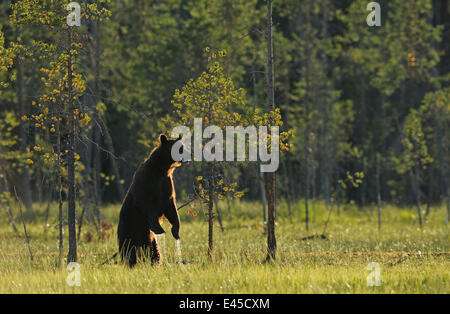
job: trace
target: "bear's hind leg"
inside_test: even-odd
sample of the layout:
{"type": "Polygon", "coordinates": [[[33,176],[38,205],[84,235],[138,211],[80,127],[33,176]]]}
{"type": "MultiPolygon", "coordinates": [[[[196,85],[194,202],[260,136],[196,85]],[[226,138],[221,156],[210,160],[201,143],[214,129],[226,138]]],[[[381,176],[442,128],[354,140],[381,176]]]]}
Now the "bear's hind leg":
{"type": "Polygon", "coordinates": [[[161,260],[161,254],[160,256],[159,246],[156,240],[156,237],[154,233],[152,232],[151,231],[149,236],[150,244],[151,260],[152,264],[160,264],[161,260]]]}
{"type": "Polygon", "coordinates": [[[138,257],[140,261],[144,263],[148,260],[151,259],[151,255],[152,249],[151,245],[148,241],[147,243],[145,243],[139,248],[138,253],[138,257]]]}
{"type": "Polygon", "coordinates": [[[136,265],[137,261],[136,247],[134,245],[130,250],[128,261],[130,268],[132,268],[136,265]]]}
{"type": "Polygon", "coordinates": [[[132,244],[131,245],[131,241],[123,241],[126,243],[120,243],[123,244],[119,246],[119,250],[122,262],[128,264],[130,268],[132,268],[137,264],[136,246],[132,244]]]}

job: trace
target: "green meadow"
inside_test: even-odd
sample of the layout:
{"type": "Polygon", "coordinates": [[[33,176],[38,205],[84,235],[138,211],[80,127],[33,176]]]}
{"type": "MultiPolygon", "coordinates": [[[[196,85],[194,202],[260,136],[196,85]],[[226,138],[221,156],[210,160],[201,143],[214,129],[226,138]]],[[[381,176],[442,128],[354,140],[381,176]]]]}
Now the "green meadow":
{"type": "MultiPolygon", "coordinates": [[[[226,204],[222,204],[223,233],[216,220],[214,240],[214,254],[210,260],[207,255],[207,221],[202,210],[194,217],[187,213],[187,207],[181,210],[182,229],[181,234],[184,264],[177,264],[175,244],[170,232],[166,233],[166,250],[161,265],[153,266],[149,263],[140,263],[133,269],[114,263],[99,265],[116,251],[116,229],[120,205],[108,206],[101,209],[104,222],[103,230],[99,234],[92,223],[86,223],[82,228],[78,249],[78,261],[80,268],[81,286],[70,287],[65,281],[70,272],[64,267],[58,267],[58,240],[57,207],[53,205],[46,225],[44,208],[39,211],[37,217],[26,225],[34,258],[31,262],[20,218],[16,216],[16,222],[19,233],[15,233],[5,214],[0,217],[0,293],[289,293],[450,293],[450,245],[448,227],[444,225],[445,207],[432,209],[422,229],[418,225],[414,209],[389,206],[383,207],[382,228],[378,230],[376,208],[359,208],[349,205],[333,211],[326,233],[326,239],[302,240],[306,236],[321,234],[328,214],[323,204],[316,203],[315,220],[310,225],[310,231],[306,233],[300,202],[293,209],[293,215],[289,217],[285,203],[279,204],[276,231],[278,247],[276,262],[264,263],[266,243],[260,205],[250,202],[233,202],[227,212],[226,204]],[[369,263],[378,263],[380,272],[380,286],[367,286],[367,278],[371,272],[367,267],[369,263]]],[[[166,220],[162,226],[168,231],[171,227],[166,220]]],[[[64,251],[66,255],[68,243],[64,242],[64,251]]]]}

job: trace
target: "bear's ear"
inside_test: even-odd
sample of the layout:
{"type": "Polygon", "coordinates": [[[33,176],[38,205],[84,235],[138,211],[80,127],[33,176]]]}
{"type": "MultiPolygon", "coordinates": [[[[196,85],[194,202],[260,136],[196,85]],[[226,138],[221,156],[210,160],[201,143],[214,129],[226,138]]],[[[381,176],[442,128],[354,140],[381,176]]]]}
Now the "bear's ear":
{"type": "Polygon", "coordinates": [[[160,143],[162,144],[166,144],[168,141],[168,139],[166,135],[162,134],[160,136],[160,143]]]}
{"type": "Polygon", "coordinates": [[[178,140],[182,140],[183,139],[183,135],[181,134],[180,133],[178,140]]]}

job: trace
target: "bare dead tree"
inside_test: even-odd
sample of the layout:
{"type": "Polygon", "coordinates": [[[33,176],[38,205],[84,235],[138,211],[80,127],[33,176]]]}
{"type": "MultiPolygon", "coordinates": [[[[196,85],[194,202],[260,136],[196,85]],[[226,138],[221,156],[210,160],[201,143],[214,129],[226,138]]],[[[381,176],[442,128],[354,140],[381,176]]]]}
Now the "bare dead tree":
{"type": "MultiPolygon", "coordinates": [[[[276,186],[276,176],[275,172],[265,173],[265,184],[267,193],[268,209],[268,223],[267,227],[268,233],[268,248],[266,261],[270,261],[275,259],[277,246],[275,232],[275,222],[276,200],[275,190],[276,186]]],[[[273,52],[272,19],[272,6],[273,0],[267,0],[267,86],[268,110],[275,110],[275,103],[274,99],[275,95],[274,88],[274,75],[273,52]]]]}
{"type": "Polygon", "coordinates": [[[76,226],[76,206],[75,199],[76,201],[75,188],[75,135],[76,131],[75,116],[75,106],[73,96],[73,80],[72,55],[71,48],[73,40],[73,32],[72,27],[69,27],[68,32],[68,58],[67,65],[68,81],[67,79],[68,87],[69,122],[68,149],[68,216],[69,242],[69,248],[67,260],[68,263],[77,261],[77,249],[76,226]]]}

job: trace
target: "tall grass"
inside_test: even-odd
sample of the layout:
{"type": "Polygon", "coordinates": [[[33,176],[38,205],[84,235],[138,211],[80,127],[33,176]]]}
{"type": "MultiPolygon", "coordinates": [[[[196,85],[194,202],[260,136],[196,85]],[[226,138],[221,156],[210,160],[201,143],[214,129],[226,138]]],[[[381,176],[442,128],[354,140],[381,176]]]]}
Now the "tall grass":
{"type": "MultiPolygon", "coordinates": [[[[181,211],[182,226],[181,231],[184,265],[177,264],[176,247],[169,231],[166,236],[167,252],[160,267],[141,263],[131,270],[120,264],[98,265],[117,250],[115,231],[120,207],[116,205],[102,208],[103,219],[114,227],[104,232],[100,238],[92,224],[83,227],[78,250],[81,269],[81,287],[70,287],[65,283],[68,272],[65,268],[57,268],[58,252],[56,206],[52,208],[48,224],[43,223],[44,211],[38,211],[38,217],[27,225],[35,261],[30,261],[22,230],[20,234],[14,233],[5,215],[0,216],[0,293],[446,293],[450,293],[449,246],[448,227],[443,224],[444,208],[433,209],[423,229],[419,228],[414,209],[385,206],[383,213],[382,229],[378,232],[376,211],[371,208],[359,209],[352,205],[348,205],[333,213],[327,231],[327,240],[318,239],[306,241],[300,240],[306,236],[321,233],[328,214],[322,202],[316,203],[316,220],[312,223],[309,234],[305,232],[302,202],[292,205],[293,216],[289,217],[286,204],[280,202],[276,228],[278,247],[278,259],[272,264],[262,264],[266,253],[266,245],[260,204],[250,202],[234,202],[231,207],[231,217],[226,208],[226,204],[221,204],[225,232],[221,232],[217,224],[215,232],[215,249],[212,261],[207,258],[207,222],[201,210],[196,218],[188,215],[186,208],[181,211]],[[381,265],[381,287],[368,287],[366,281],[369,272],[366,268],[371,261],[381,265]]],[[[166,221],[162,227],[170,231],[170,225],[166,221]]]]}

